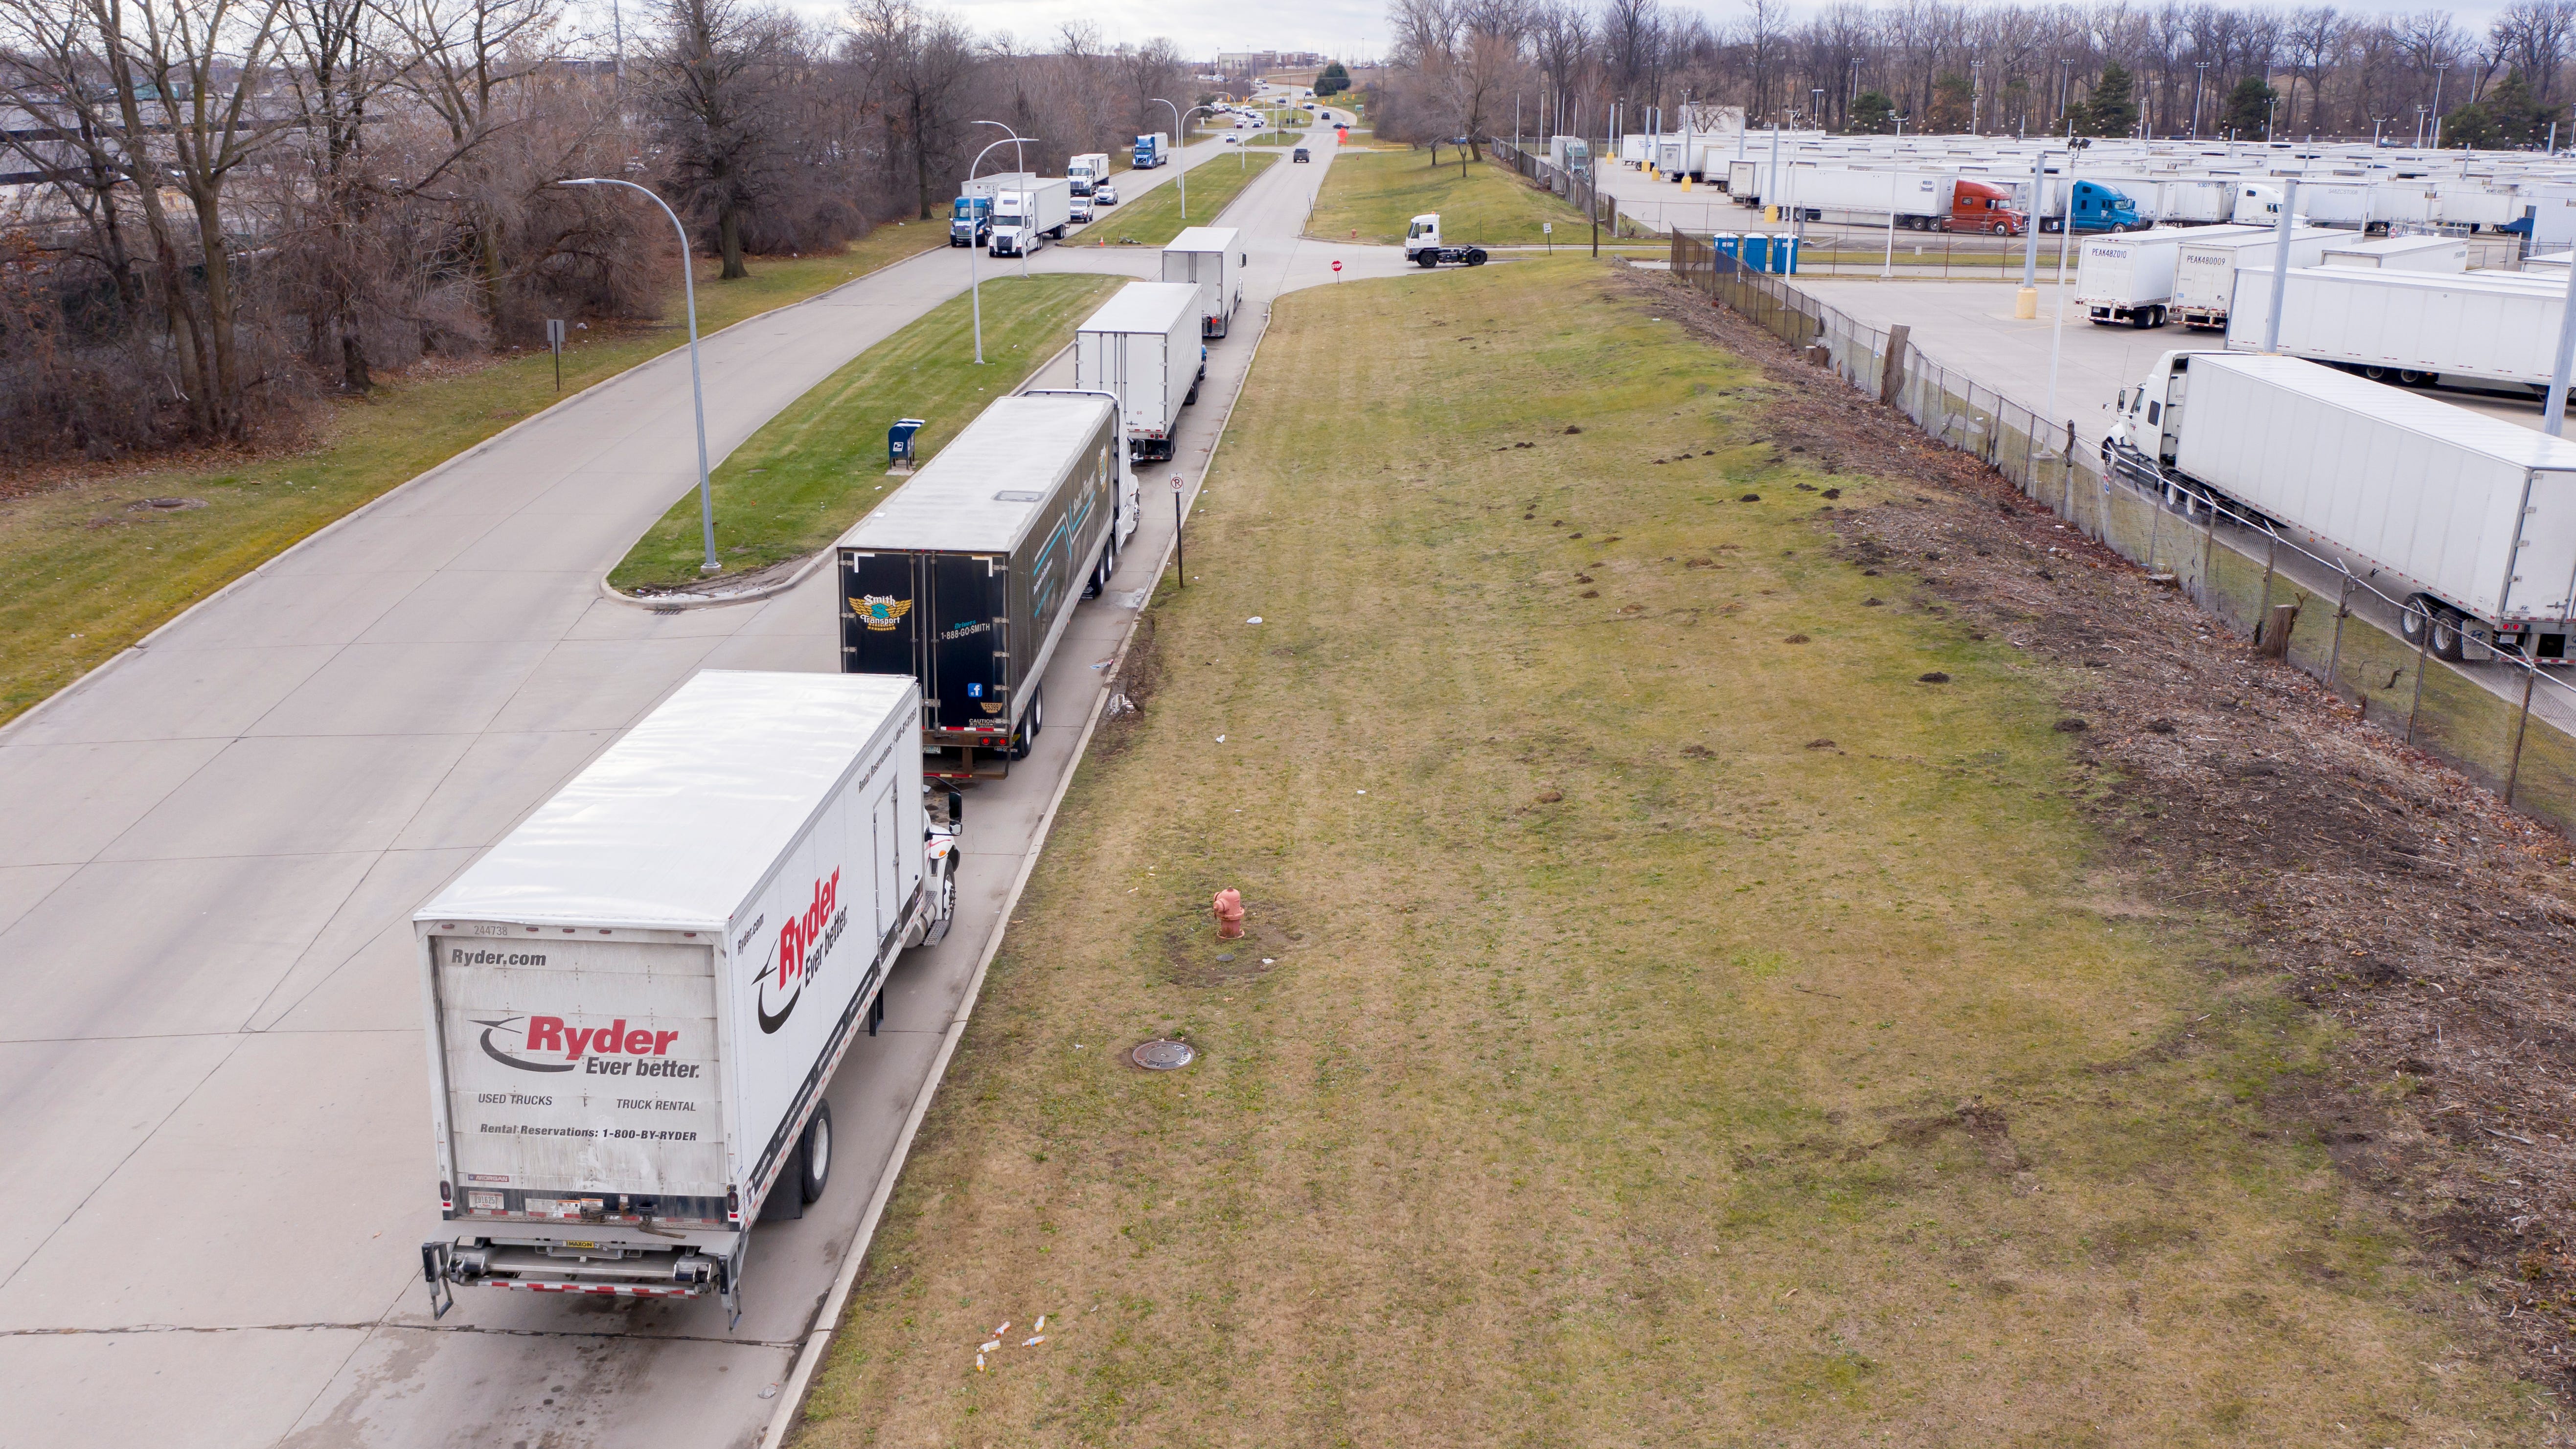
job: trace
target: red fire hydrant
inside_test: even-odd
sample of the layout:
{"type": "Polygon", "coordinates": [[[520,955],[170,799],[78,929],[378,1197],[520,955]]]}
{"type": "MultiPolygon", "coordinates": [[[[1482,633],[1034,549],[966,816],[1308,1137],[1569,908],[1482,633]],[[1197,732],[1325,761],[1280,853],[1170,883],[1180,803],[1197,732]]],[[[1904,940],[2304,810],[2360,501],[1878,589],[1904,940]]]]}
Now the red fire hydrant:
{"type": "Polygon", "coordinates": [[[1218,934],[1221,939],[1236,939],[1242,937],[1245,912],[1239,892],[1231,887],[1216,892],[1212,902],[1212,909],[1218,925],[1218,934]]]}

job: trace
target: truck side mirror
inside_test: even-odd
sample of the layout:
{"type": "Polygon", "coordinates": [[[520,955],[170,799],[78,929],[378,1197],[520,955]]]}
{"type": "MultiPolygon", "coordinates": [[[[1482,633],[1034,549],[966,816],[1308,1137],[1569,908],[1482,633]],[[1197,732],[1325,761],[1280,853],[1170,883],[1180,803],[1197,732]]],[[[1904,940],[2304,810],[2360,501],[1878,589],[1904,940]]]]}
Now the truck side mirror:
{"type": "Polygon", "coordinates": [[[2122,412],[2127,411],[2129,394],[2127,389],[2123,388],[2119,391],[2115,410],[2122,412]]]}
{"type": "Polygon", "coordinates": [[[963,800],[962,792],[951,787],[946,793],[947,803],[948,823],[953,831],[962,825],[963,800]]]}

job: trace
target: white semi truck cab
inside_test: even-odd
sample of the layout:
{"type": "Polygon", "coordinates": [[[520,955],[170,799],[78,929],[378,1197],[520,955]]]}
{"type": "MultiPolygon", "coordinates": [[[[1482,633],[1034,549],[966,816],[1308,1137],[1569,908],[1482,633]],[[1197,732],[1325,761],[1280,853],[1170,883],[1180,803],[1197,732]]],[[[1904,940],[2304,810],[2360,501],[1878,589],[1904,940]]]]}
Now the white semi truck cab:
{"type": "Polygon", "coordinates": [[[1450,247],[1442,243],[1439,214],[1431,213],[1412,217],[1404,245],[1407,259],[1426,269],[1445,263],[1478,266],[1487,261],[1486,253],[1478,247],[1450,247]]]}

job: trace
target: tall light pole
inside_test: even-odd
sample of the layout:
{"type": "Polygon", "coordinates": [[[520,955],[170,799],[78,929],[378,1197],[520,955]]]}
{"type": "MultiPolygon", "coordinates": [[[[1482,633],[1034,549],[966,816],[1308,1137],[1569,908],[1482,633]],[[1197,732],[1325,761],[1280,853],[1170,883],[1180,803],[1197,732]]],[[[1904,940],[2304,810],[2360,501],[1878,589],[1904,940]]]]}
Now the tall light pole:
{"type": "Polygon", "coordinates": [[[1982,59],[1975,59],[1971,61],[1972,107],[1971,134],[1981,134],[1982,106],[1982,68],[1984,63],[1982,59]]]}
{"type": "Polygon", "coordinates": [[[2209,62],[2196,62],[2196,75],[2194,101],[2191,119],[2190,133],[2191,139],[2198,140],[2198,126],[2205,83],[2205,75],[2209,62]]]}
{"type": "MultiPolygon", "coordinates": [[[[1185,112],[1169,99],[1151,98],[1173,110],[1175,117],[1175,147],[1176,153],[1186,145],[1185,127],[1187,116],[1207,110],[1206,106],[1194,106],[1185,112]]],[[[1186,191],[1187,164],[1180,161],[1182,168],[1178,176],[1180,220],[1187,221],[1186,191]]]]}
{"type": "Polygon", "coordinates": [[[1825,129],[1822,99],[1824,92],[1822,87],[1815,87],[1810,89],[1813,99],[1813,108],[1817,129],[1821,132],[1825,129]]]}
{"type": "MultiPolygon", "coordinates": [[[[1007,137],[1014,145],[1014,172],[1025,176],[1024,142],[1030,138],[1019,137],[1014,129],[1006,124],[996,121],[983,120],[969,123],[975,125],[990,125],[1005,131],[1007,137]]],[[[1029,274],[1028,256],[1031,249],[1025,237],[1018,248],[1023,265],[1023,277],[1029,274]]],[[[1030,204],[1029,193],[1023,188],[1018,194],[1022,195],[1024,217],[1030,204]]],[[[973,258],[970,254],[970,278],[974,268],[973,258]]],[[[980,326],[978,325],[978,346],[980,363],[980,326]]],[[[970,167],[970,182],[974,173],[970,167]]]]}
{"type": "MultiPolygon", "coordinates": [[[[980,248],[970,231],[969,251],[970,269],[970,291],[976,364],[980,366],[985,362],[981,346],[980,313],[980,277],[975,255],[980,248]]],[[[1013,134],[989,144],[981,150],[970,164],[968,181],[971,183],[983,157],[1002,145],[1019,143],[1031,138],[1021,138],[1013,134]]],[[[1002,124],[995,122],[976,122],[975,124],[1002,124]]]]}
{"type": "Polygon", "coordinates": [[[713,532],[711,490],[705,430],[698,329],[694,301],[693,263],[684,228],[668,204],[653,190],[637,183],[614,178],[572,178],[556,183],[565,186],[613,185],[626,187],[646,195],[669,216],[679,243],[686,304],[701,513],[703,555],[701,574],[720,572],[713,532]]]}
{"type": "Polygon", "coordinates": [[[2439,149],[2441,128],[2443,119],[2440,104],[2443,83],[2451,63],[2442,61],[2434,66],[2437,72],[2436,94],[2433,100],[2431,137],[2433,149],[2439,149]]]}

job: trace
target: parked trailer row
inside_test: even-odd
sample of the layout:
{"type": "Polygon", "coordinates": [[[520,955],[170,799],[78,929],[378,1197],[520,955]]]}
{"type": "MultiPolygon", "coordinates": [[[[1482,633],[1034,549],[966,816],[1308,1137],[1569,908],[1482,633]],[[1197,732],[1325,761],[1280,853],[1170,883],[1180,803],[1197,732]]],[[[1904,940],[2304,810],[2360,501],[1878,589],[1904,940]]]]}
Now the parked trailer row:
{"type": "Polygon", "coordinates": [[[2576,605],[2576,444],[2291,356],[2177,351],[2165,354],[2134,391],[2122,393],[2120,416],[2103,448],[2105,463],[2200,502],[2213,498],[2247,520],[2269,524],[2412,607],[2403,621],[2407,638],[2445,659],[2462,660],[2471,645],[2516,653],[2535,662],[2564,663],[2576,605]]]}
{"type": "MultiPolygon", "coordinates": [[[[2563,278],[2489,272],[2446,274],[2344,265],[2322,265],[2290,271],[2284,280],[2278,348],[2280,352],[2411,385],[2445,384],[2537,398],[2551,377],[2565,287],[2563,278]]],[[[2240,274],[2227,336],[2231,349],[2261,349],[2275,278],[2257,268],[2240,274]]]]}

